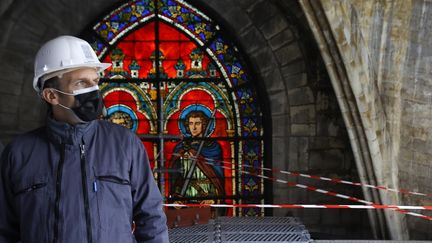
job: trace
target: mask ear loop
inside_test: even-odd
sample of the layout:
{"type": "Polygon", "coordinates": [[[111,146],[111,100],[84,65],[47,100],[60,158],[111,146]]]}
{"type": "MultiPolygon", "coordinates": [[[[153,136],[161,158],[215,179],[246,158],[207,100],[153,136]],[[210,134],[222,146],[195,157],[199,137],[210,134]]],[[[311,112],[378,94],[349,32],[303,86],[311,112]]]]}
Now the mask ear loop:
{"type": "Polygon", "coordinates": [[[65,106],[60,103],[58,103],[58,105],[65,109],[70,110],[72,109],[70,108],[65,106]]]}
{"type": "Polygon", "coordinates": [[[68,93],[54,88],[51,88],[57,92],[61,93],[62,94],[71,96],[75,96],[77,94],[72,93],[68,93]]]}
{"type": "Polygon", "coordinates": [[[51,89],[53,89],[60,93],[67,95],[74,96],[86,93],[89,93],[93,91],[99,90],[99,86],[97,85],[94,86],[77,90],[74,90],[73,93],[69,93],[53,88],[51,89]]]}
{"type": "MultiPolygon", "coordinates": [[[[75,94],[73,94],[65,92],[62,91],[54,88],[50,88],[53,90],[57,92],[62,94],[71,96],[75,96],[75,94]]],[[[72,109],[63,105],[59,102],[60,103],[56,104],[63,108],[69,110],[70,110],[72,109]]]]}
{"type": "MultiPolygon", "coordinates": [[[[76,115],[75,112],[73,112],[72,108],[67,107],[63,105],[59,102],[57,105],[65,109],[69,112],[71,116],[73,116],[75,120],[77,120],[82,123],[86,123],[76,115]]],[[[73,94],[61,91],[62,90],[58,90],[54,88],[51,88],[54,90],[62,94],[73,96],[77,95],[75,94],[73,94]]]]}

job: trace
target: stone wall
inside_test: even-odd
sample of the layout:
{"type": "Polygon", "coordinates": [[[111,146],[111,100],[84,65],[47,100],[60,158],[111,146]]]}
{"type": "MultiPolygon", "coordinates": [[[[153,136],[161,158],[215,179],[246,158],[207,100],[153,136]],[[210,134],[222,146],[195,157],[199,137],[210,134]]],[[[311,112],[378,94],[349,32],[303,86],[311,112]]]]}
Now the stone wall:
{"type": "MultiPolygon", "coordinates": [[[[401,77],[401,84],[398,84],[398,89],[387,88],[385,94],[388,98],[399,94],[401,101],[395,109],[400,109],[400,141],[391,145],[400,147],[397,159],[399,170],[398,179],[401,187],[410,189],[416,191],[428,193],[432,193],[432,166],[431,162],[432,154],[432,124],[431,120],[432,116],[432,1],[413,1],[411,11],[407,14],[411,15],[409,24],[405,26],[407,33],[405,41],[408,47],[406,53],[403,57],[406,61],[402,67],[401,77]]],[[[431,223],[422,219],[409,217],[407,220],[412,238],[427,239],[432,239],[431,227],[431,223]]],[[[432,205],[432,198],[410,196],[403,196],[402,203],[408,205],[432,205]]],[[[426,212],[427,215],[432,216],[432,213],[426,212]]]]}
{"type": "MultiPolygon", "coordinates": [[[[431,73],[430,69],[432,44],[430,31],[432,24],[432,1],[341,1],[329,0],[317,1],[301,0],[300,2],[307,16],[322,53],[340,104],[347,104],[347,112],[343,112],[354,151],[359,171],[363,182],[382,185],[392,188],[405,188],[426,193],[431,193],[430,183],[432,167],[428,163],[431,145],[429,134],[431,130],[430,116],[431,112],[431,73]]],[[[427,220],[386,211],[387,226],[393,239],[431,239],[430,224],[427,220]]],[[[369,197],[384,204],[410,205],[430,205],[430,200],[424,197],[414,196],[403,196],[389,192],[380,193],[369,197]]],[[[428,212],[420,212],[428,215],[428,212]]]]}

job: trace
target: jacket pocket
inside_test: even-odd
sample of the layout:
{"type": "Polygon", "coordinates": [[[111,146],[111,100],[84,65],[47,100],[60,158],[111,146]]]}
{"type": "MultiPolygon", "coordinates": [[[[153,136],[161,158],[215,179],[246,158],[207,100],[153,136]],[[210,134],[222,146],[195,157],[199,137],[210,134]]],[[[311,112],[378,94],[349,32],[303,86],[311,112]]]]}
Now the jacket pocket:
{"type": "Polygon", "coordinates": [[[23,189],[19,189],[15,192],[14,193],[15,196],[17,196],[24,193],[31,192],[31,191],[39,189],[44,187],[48,184],[46,183],[38,183],[27,187],[23,189]]]}
{"type": "Polygon", "coordinates": [[[17,196],[34,191],[36,192],[43,188],[47,186],[47,181],[46,177],[39,177],[39,178],[31,180],[21,180],[17,182],[15,182],[13,188],[13,192],[14,196],[17,196]]]}
{"type": "Polygon", "coordinates": [[[113,233],[131,233],[132,217],[132,200],[130,182],[128,178],[124,178],[117,174],[99,174],[95,173],[95,179],[93,187],[93,191],[96,193],[98,212],[99,210],[100,225],[101,229],[113,233]]]}
{"type": "Polygon", "coordinates": [[[50,207],[49,180],[47,176],[33,175],[26,174],[17,176],[12,179],[12,194],[13,192],[15,206],[20,215],[19,222],[32,222],[30,223],[25,223],[21,224],[21,232],[32,232],[29,234],[23,234],[21,240],[23,242],[47,242],[47,239],[51,231],[49,223],[50,219],[50,207]]]}
{"type": "Polygon", "coordinates": [[[102,176],[96,176],[97,180],[104,182],[110,182],[122,185],[130,185],[130,184],[129,180],[123,179],[117,176],[111,175],[106,175],[102,176]]]}

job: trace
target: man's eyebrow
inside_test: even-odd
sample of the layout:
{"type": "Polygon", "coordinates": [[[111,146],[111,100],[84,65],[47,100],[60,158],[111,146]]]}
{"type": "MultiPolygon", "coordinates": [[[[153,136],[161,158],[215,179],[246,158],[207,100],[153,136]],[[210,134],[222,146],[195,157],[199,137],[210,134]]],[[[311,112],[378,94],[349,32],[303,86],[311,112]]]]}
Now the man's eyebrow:
{"type": "Polygon", "coordinates": [[[83,76],[85,77],[80,77],[75,79],[75,80],[88,81],[95,81],[100,79],[100,77],[90,78],[92,77],[87,77],[83,76]]]}

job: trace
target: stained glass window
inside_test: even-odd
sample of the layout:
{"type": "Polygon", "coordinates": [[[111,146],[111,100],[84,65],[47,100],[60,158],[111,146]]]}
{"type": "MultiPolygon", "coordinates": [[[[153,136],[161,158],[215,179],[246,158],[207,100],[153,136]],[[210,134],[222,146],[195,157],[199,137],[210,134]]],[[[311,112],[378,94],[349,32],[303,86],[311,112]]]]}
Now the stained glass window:
{"type": "MultiPolygon", "coordinates": [[[[138,0],[123,4],[99,21],[85,37],[90,41],[101,61],[112,63],[112,67],[103,74],[101,87],[107,112],[105,119],[127,127],[140,136],[147,151],[161,190],[167,201],[175,202],[218,203],[234,204],[245,203],[263,203],[264,185],[261,178],[240,171],[250,171],[262,173],[264,151],[262,113],[253,78],[247,71],[243,60],[234,44],[225,37],[220,27],[211,19],[185,1],[177,0],[138,0]]],[[[253,215],[262,214],[261,209],[250,208],[237,211],[227,211],[229,215],[253,215]]]]}

